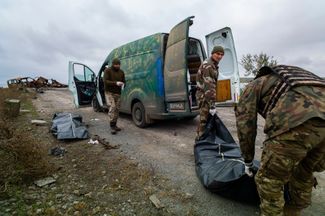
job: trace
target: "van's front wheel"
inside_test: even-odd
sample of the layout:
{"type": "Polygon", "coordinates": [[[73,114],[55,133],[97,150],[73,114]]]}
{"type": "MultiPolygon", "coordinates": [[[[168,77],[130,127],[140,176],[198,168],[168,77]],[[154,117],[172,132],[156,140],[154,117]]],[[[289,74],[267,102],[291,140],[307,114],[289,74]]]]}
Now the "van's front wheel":
{"type": "Polygon", "coordinates": [[[146,120],[145,108],[141,102],[137,102],[133,105],[132,110],[132,118],[135,125],[141,128],[143,128],[147,126],[148,124],[146,120]]]}

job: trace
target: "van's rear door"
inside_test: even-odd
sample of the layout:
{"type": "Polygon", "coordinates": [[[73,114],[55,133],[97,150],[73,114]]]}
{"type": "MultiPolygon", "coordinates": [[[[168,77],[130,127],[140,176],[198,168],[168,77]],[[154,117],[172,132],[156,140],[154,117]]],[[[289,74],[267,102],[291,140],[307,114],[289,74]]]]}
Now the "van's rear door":
{"type": "Polygon", "coordinates": [[[183,112],[190,111],[189,104],[188,92],[187,75],[187,64],[186,55],[188,47],[188,41],[189,27],[193,22],[192,20],[193,16],[189,17],[172,28],[169,34],[166,50],[165,56],[164,67],[164,74],[165,100],[167,104],[167,108],[169,112],[183,112]]]}
{"type": "MultiPolygon", "coordinates": [[[[223,99],[218,101],[237,102],[240,94],[240,83],[238,65],[235,47],[232,32],[229,27],[226,27],[206,35],[206,39],[208,56],[209,58],[212,50],[215,45],[221,45],[225,50],[224,56],[219,65],[219,80],[225,80],[226,82],[220,84],[226,84],[229,80],[230,85],[229,88],[232,92],[224,91],[227,88],[223,88],[223,91],[218,91],[219,98],[223,99]],[[219,95],[223,93],[225,95],[219,95]]],[[[220,87],[223,85],[219,85],[220,87]]]]}
{"type": "Polygon", "coordinates": [[[75,62],[70,61],[69,64],[69,89],[72,93],[74,100],[75,105],[77,108],[82,105],[90,105],[93,97],[96,91],[96,77],[94,72],[87,66],[83,64],[75,62]]]}

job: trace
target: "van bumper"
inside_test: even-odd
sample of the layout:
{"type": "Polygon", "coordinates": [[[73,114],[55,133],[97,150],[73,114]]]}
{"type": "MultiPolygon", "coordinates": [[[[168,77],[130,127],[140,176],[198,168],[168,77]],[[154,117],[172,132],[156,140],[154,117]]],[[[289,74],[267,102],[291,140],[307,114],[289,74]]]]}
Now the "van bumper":
{"type": "Polygon", "coordinates": [[[171,113],[161,113],[149,114],[150,119],[158,120],[171,119],[175,119],[188,118],[192,118],[196,117],[199,113],[199,111],[194,111],[190,113],[187,112],[183,113],[182,112],[176,113],[177,112],[171,113]]]}

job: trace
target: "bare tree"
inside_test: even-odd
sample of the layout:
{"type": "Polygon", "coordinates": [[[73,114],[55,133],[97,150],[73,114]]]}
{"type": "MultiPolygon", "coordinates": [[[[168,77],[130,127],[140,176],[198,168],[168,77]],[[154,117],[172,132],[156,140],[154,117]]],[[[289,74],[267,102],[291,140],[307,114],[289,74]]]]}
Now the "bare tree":
{"type": "Polygon", "coordinates": [[[277,60],[273,59],[273,56],[269,56],[266,54],[262,52],[259,54],[252,55],[250,54],[243,55],[243,56],[240,63],[243,67],[245,70],[245,76],[253,75],[255,76],[260,68],[264,66],[268,66],[272,67],[276,65],[277,65],[277,60]]]}

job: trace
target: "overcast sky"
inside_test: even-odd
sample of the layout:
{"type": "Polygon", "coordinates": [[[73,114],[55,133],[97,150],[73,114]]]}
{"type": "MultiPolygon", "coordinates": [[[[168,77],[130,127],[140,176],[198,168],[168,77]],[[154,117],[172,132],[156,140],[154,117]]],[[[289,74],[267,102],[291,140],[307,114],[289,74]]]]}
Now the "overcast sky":
{"type": "Polygon", "coordinates": [[[68,60],[81,62],[89,66],[97,73],[103,61],[112,49],[126,43],[157,32],[168,32],[176,24],[191,15],[196,16],[190,30],[190,35],[201,39],[205,45],[204,36],[209,33],[226,26],[232,27],[238,61],[244,54],[264,52],[278,60],[278,63],[296,65],[312,71],[325,78],[325,1],[321,0],[308,1],[298,0],[193,0],[122,0],[118,1],[104,0],[0,0],[0,86],[4,84],[7,79],[19,76],[44,76],[48,78],[53,78],[66,83],[68,79],[68,60]]]}

